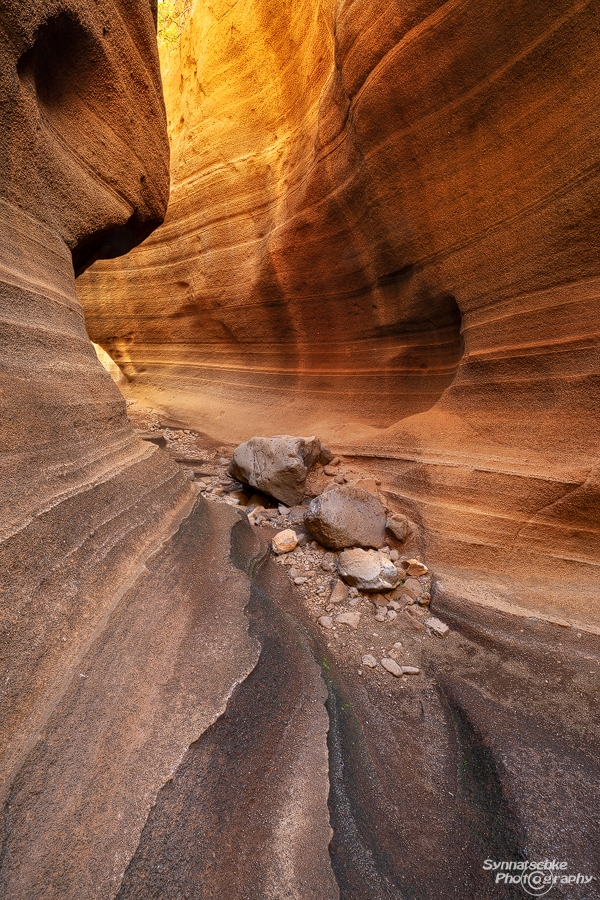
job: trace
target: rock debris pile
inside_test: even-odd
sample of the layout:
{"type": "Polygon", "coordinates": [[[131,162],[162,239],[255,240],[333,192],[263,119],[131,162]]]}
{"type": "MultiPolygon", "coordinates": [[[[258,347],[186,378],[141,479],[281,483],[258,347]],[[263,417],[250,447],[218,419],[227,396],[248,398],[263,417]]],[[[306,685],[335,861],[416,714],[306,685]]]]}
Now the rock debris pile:
{"type": "Polygon", "coordinates": [[[328,451],[316,437],[301,438],[284,435],[271,438],[253,437],[233,451],[225,446],[205,447],[198,432],[161,423],[159,414],[128,401],[129,413],[141,436],[171,453],[207,500],[238,507],[253,527],[272,530],[271,547],[275,562],[283,568],[309,615],[341,653],[358,666],[359,675],[374,671],[397,679],[421,674],[422,641],[447,637],[450,627],[429,612],[433,576],[425,563],[404,551],[416,527],[404,514],[387,509],[378,481],[353,471],[350,464],[328,451]]]}

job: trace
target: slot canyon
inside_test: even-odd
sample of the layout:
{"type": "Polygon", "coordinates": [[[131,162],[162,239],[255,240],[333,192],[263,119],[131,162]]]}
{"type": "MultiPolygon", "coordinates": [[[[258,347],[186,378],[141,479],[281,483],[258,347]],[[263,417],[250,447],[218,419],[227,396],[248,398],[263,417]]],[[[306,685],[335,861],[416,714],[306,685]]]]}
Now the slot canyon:
{"type": "Polygon", "coordinates": [[[4,0],[0,5],[0,602],[0,897],[13,900],[478,900],[535,896],[600,898],[600,5],[594,0],[4,0]],[[276,450],[295,466],[270,480],[265,462],[276,450]],[[368,558],[380,567],[375,575],[352,574],[368,558]]]}

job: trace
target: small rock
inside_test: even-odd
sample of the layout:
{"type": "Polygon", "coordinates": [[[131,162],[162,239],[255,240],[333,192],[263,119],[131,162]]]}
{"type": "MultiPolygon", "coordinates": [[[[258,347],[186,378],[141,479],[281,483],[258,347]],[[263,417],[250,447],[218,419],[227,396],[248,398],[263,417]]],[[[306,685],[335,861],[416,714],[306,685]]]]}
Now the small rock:
{"type": "Polygon", "coordinates": [[[360,602],[360,598],[352,598],[348,601],[350,606],[355,606],[359,604],[360,602]]]}
{"type": "Polygon", "coordinates": [[[385,657],[380,660],[381,664],[384,669],[395,677],[399,677],[403,674],[402,667],[400,667],[396,661],[388,657],[385,657]]]}
{"type": "Polygon", "coordinates": [[[346,625],[355,630],[357,629],[360,621],[361,615],[360,611],[351,611],[338,614],[335,620],[336,624],[341,625],[346,625]]]}
{"type": "Polygon", "coordinates": [[[387,611],[387,620],[392,621],[396,619],[398,614],[395,610],[391,609],[387,611]]]}
{"type": "Polygon", "coordinates": [[[408,560],[403,560],[402,565],[409,576],[417,577],[428,574],[428,567],[416,559],[410,559],[408,560]]]}
{"type": "Polygon", "coordinates": [[[304,520],[306,528],[322,545],[335,550],[358,546],[378,548],[383,542],[385,531],[385,511],[379,500],[367,492],[352,486],[335,488],[315,498],[310,504],[304,520]]]}
{"type": "Polygon", "coordinates": [[[370,654],[366,654],[368,655],[363,656],[361,661],[363,666],[370,668],[376,668],[377,662],[375,658],[370,654]]]}
{"type": "Polygon", "coordinates": [[[205,482],[201,481],[197,481],[195,482],[201,492],[205,492],[206,491],[208,486],[205,482]]]}
{"type": "Polygon", "coordinates": [[[386,528],[400,543],[404,543],[412,532],[411,525],[406,516],[399,514],[392,514],[388,516],[386,523],[386,528]]]}
{"type": "Polygon", "coordinates": [[[378,593],[374,593],[370,598],[371,602],[377,607],[388,607],[388,599],[383,595],[378,593]]]}
{"type": "Polygon", "coordinates": [[[235,491],[230,492],[229,495],[232,499],[236,500],[240,506],[246,506],[248,501],[247,495],[242,491],[233,490],[235,491]]]}
{"type": "Polygon", "coordinates": [[[272,546],[273,552],[277,555],[293,551],[298,545],[298,538],[295,532],[289,528],[275,535],[275,536],[272,540],[272,546]]]}
{"type": "Polygon", "coordinates": [[[385,622],[387,619],[387,612],[386,608],[382,607],[377,610],[375,617],[375,621],[380,622],[385,622]]]}
{"type": "Polygon", "coordinates": [[[448,625],[444,623],[436,617],[430,617],[424,621],[424,625],[434,634],[440,637],[444,637],[448,634],[450,630],[448,625]]]}
{"type": "Polygon", "coordinates": [[[307,544],[308,540],[307,536],[305,533],[301,533],[299,534],[298,535],[298,546],[303,547],[307,544]]]}
{"type": "Polygon", "coordinates": [[[337,456],[331,460],[330,465],[333,466],[339,466],[341,463],[341,458],[337,456]]]}
{"type": "Polygon", "coordinates": [[[330,602],[336,604],[345,602],[348,598],[348,587],[342,581],[338,581],[334,587],[331,593],[329,598],[330,602]]]}
{"type": "Polygon", "coordinates": [[[243,483],[251,485],[290,506],[299,503],[304,495],[307,475],[309,470],[317,460],[322,450],[321,445],[316,437],[303,438],[286,435],[270,437],[254,437],[237,447],[234,451],[228,473],[243,483]]]}
{"type": "Polygon", "coordinates": [[[331,629],[333,626],[333,621],[332,617],[325,615],[318,618],[318,624],[322,627],[326,629],[331,629]]]}
{"type": "Polygon", "coordinates": [[[339,485],[344,485],[346,482],[345,476],[341,474],[339,474],[334,478],[334,482],[339,485]]]}
{"type": "Polygon", "coordinates": [[[325,465],[323,469],[324,474],[328,476],[337,476],[338,474],[338,469],[330,465],[325,465]]]}
{"type": "Polygon", "coordinates": [[[285,516],[290,512],[290,508],[282,504],[279,504],[278,509],[280,515],[285,516]]]}
{"type": "Polygon", "coordinates": [[[289,517],[293,520],[302,521],[306,512],[306,507],[302,506],[294,506],[289,509],[288,513],[289,517]]]}
{"type": "Polygon", "coordinates": [[[390,558],[393,562],[397,562],[399,558],[399,552],[395,549],[391,549],[390,552],[390,558]]]}
{"type": "Polygon", "coordinates": [[[318,461],[320,463],[323,465],[330,463],[333,459],[333,454],[326,445],[321,445],[321,449],[319,454],[318,461]]]}
{"type": "Polygon", "coordinates": [[[331,572],[335,571],[335,558],[330,554],[326,553],[323,558],[321,562],[321,569],[326,572],[331,572]]]}
{"type": "Polygon", "coordinates": [[[388,608],[391,610],[398,611],[402,609],[401,604],[394,600],[392,600],[387,603],[388,608]]]}
{"type": "Polygon", "coordinates": [[[419,598],[423,592],[423,585],[415,578],[407,578],[403,585],[397,593],[404,597],[409,597],[415,600],[419,598]]]}
{"type": "Polygon", "coordinates": [[[401,675],[415,675],[419,674],[420,670],[418,667],[410,666],[401,666],[401,675]]]}
{"type": "Polygon", "coordinates": [[[377,591],[393,589],[398,584],[399,574],[395,566],[385,555],[373,550],[352,549],[341,552],[338,562],[338,572],[346,582],[364,591],[377,591]]]}
{"type": "Polygon", "coordinates": [[[310,578],[305,576],[301,576],[293,579],[294,580],[294,584],[299,586],[304,584],[308,582],[310,578]]]}
{"type": "Polygon", "coordinates": [[[219,465],[223,466],[227,466],[230,464],[230,460],[227,458],[221,457],[219,460],[219,465]]]}
{"type": "Polygon", "coordinates": [[[419,605],[424,606],[428,606],[430,603],[431,598],[429,592],[425,592],[422,596],[418,598],[418,601],[419,605]]]}
{"type": "Polygon", "coordinates": [[[277,509],[266,509],[263,514],[263,516],[269,520],[273,520],[277,518],[278,518],[279,514],[277,509]]]}

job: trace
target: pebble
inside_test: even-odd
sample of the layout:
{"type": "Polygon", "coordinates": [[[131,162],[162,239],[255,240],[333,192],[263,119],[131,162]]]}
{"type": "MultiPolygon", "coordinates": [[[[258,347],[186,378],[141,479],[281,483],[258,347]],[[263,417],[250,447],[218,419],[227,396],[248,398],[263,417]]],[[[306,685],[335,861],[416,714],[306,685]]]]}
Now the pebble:
{"type": "Polygon", "coordinates": [[[401,666],[401,675],[416,675],[420,673],[420,669],[418,667],[410,666],[401,666]]]}
{"type": "Polygon", "coordinates": [[[345,484],[345,480],[346,480],[344,476],[340,474],[336,476],[334,480],[335,482],[336,483],[341,485],[345,484]]]}
{"type": "Polygon", "coordinates": [[[336,604],[346,602],[349,593],[346,585],[342,582],[338,581],[334,587],[330,595],[329,600],[332,603],[336,604]]]}
{"type": "Polygon", "coordinates": [[[387,611],[385,607],[380,607],[377,612],[375,616],[375,621],[380,622],[385,622],[387,619],[387,611]]]}
{"type": "Polygon", "coordinates": [[[318,624],[322,627],[326,629],[331,629],[333,626],[333,619],[329,616],[324,615],[318,618],[318,624]]]}
{"type": "Polygon", "coordinates": [[[346,625],[356,630],[360,622],[361,614],[359,611],[353,611],[349,612],[341,613],[336,616],[336,624],[342,625],[346,625]]]}
{"type": "Polygon", "coordinates": [[[325,475],[330,476],[334,476],[338,475],[338,470],[334,467],[331,465],[327,465],[323,467],[323,471],[325,475]]]}
{"type": "Polygon", "coordinates": [[[450,632],[449,626],[436,617],[430,617],[425,620],[424,625],[434,634],[439,637],[444,637],[450,632]]]}
{"type": "Polygon", "coordinates": [[[306,583],[310,580],[310,578],[305,576],[302,576],[294,578],[294,584],[298,585],[298,586],[302,585],[306,583]]]}
{"type": "Polygon", "coordinates": [[[394,600],[392,600],[387,603],[387,607],[391,610],[393,610],[398,611],[402,609],[401,604],[394,600]]]}
{"type": "Polygon", "coordinates": [[[286,529],[273,537],[272,542],[273,553],[278,554],[288,553],[294,550],[298,545],[298,538],[296,532],[290,529],[286,529]]]}
{"type": "Polygon", "coordinates": [[[362,665],[369,668],[376,668],[377,664],[376,658],[369,654],[362,657],[362,665]]]}
{"type": "Polygon", "coordinates": [[[396,562],[399,558],[399,554],[397,550],[393,548],[390,552],[390,558],[392,562],[396,562]]]}
{"type": "Polygon", "coordinates": [[[398,614],[397,613],[394,609],[391,609],[387,611],[387,620],[392,621],[396,619],[398,614]]]}
{"type": "Polygon", "coordinates": [[[404,568],[409,576],[417,577],[428,574],[429,570],[425,565],[418,560],[414,559],[409,559],[402,562],[404,568]]]}
{"type": "Polygon", "coordinates": [[[385,657],[380,660],[382,666],[385,670],[391,674],[396,677],[400,677],[403,673],[403,668],[405,667],[400,667],[396,661],[387,657],[385,657]]]}

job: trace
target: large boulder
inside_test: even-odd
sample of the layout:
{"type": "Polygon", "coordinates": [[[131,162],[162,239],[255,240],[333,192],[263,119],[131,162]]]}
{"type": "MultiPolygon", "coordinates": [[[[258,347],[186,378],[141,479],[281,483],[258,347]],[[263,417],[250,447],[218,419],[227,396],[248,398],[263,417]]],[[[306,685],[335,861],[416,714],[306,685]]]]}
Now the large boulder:
{"type": "Polygon", "coordinates": [[[366,551],[358,548],[342,551],[338,560],[338,571],[340,575],[347,583],[356,587],[360,590],[377,592],[394,589],[400,580],[400,574],[387,555],[373,550],[366,551]]]}
{"type": "Polygon", "coordinates": [[[303,499],[308,471],[318,459],[321,452],[321,442],[315,437],[304,438],[287,435],[278,435],[271,437],[253,437],[236,448],[229,469],[229,474],[246,484],[253,486],[290,506],[296,505],[303,499]]]}
{"type": "Polygon", "coordinates": [[[353,486],[340,486],[331,489],[312,500],[304,520],[307,529],[321,544],[329,548],[338,550],[358,546],[378,548],[383,544],[386,525],[386,513],[384,507],[375,496],[360,488],[353,486]]]}

